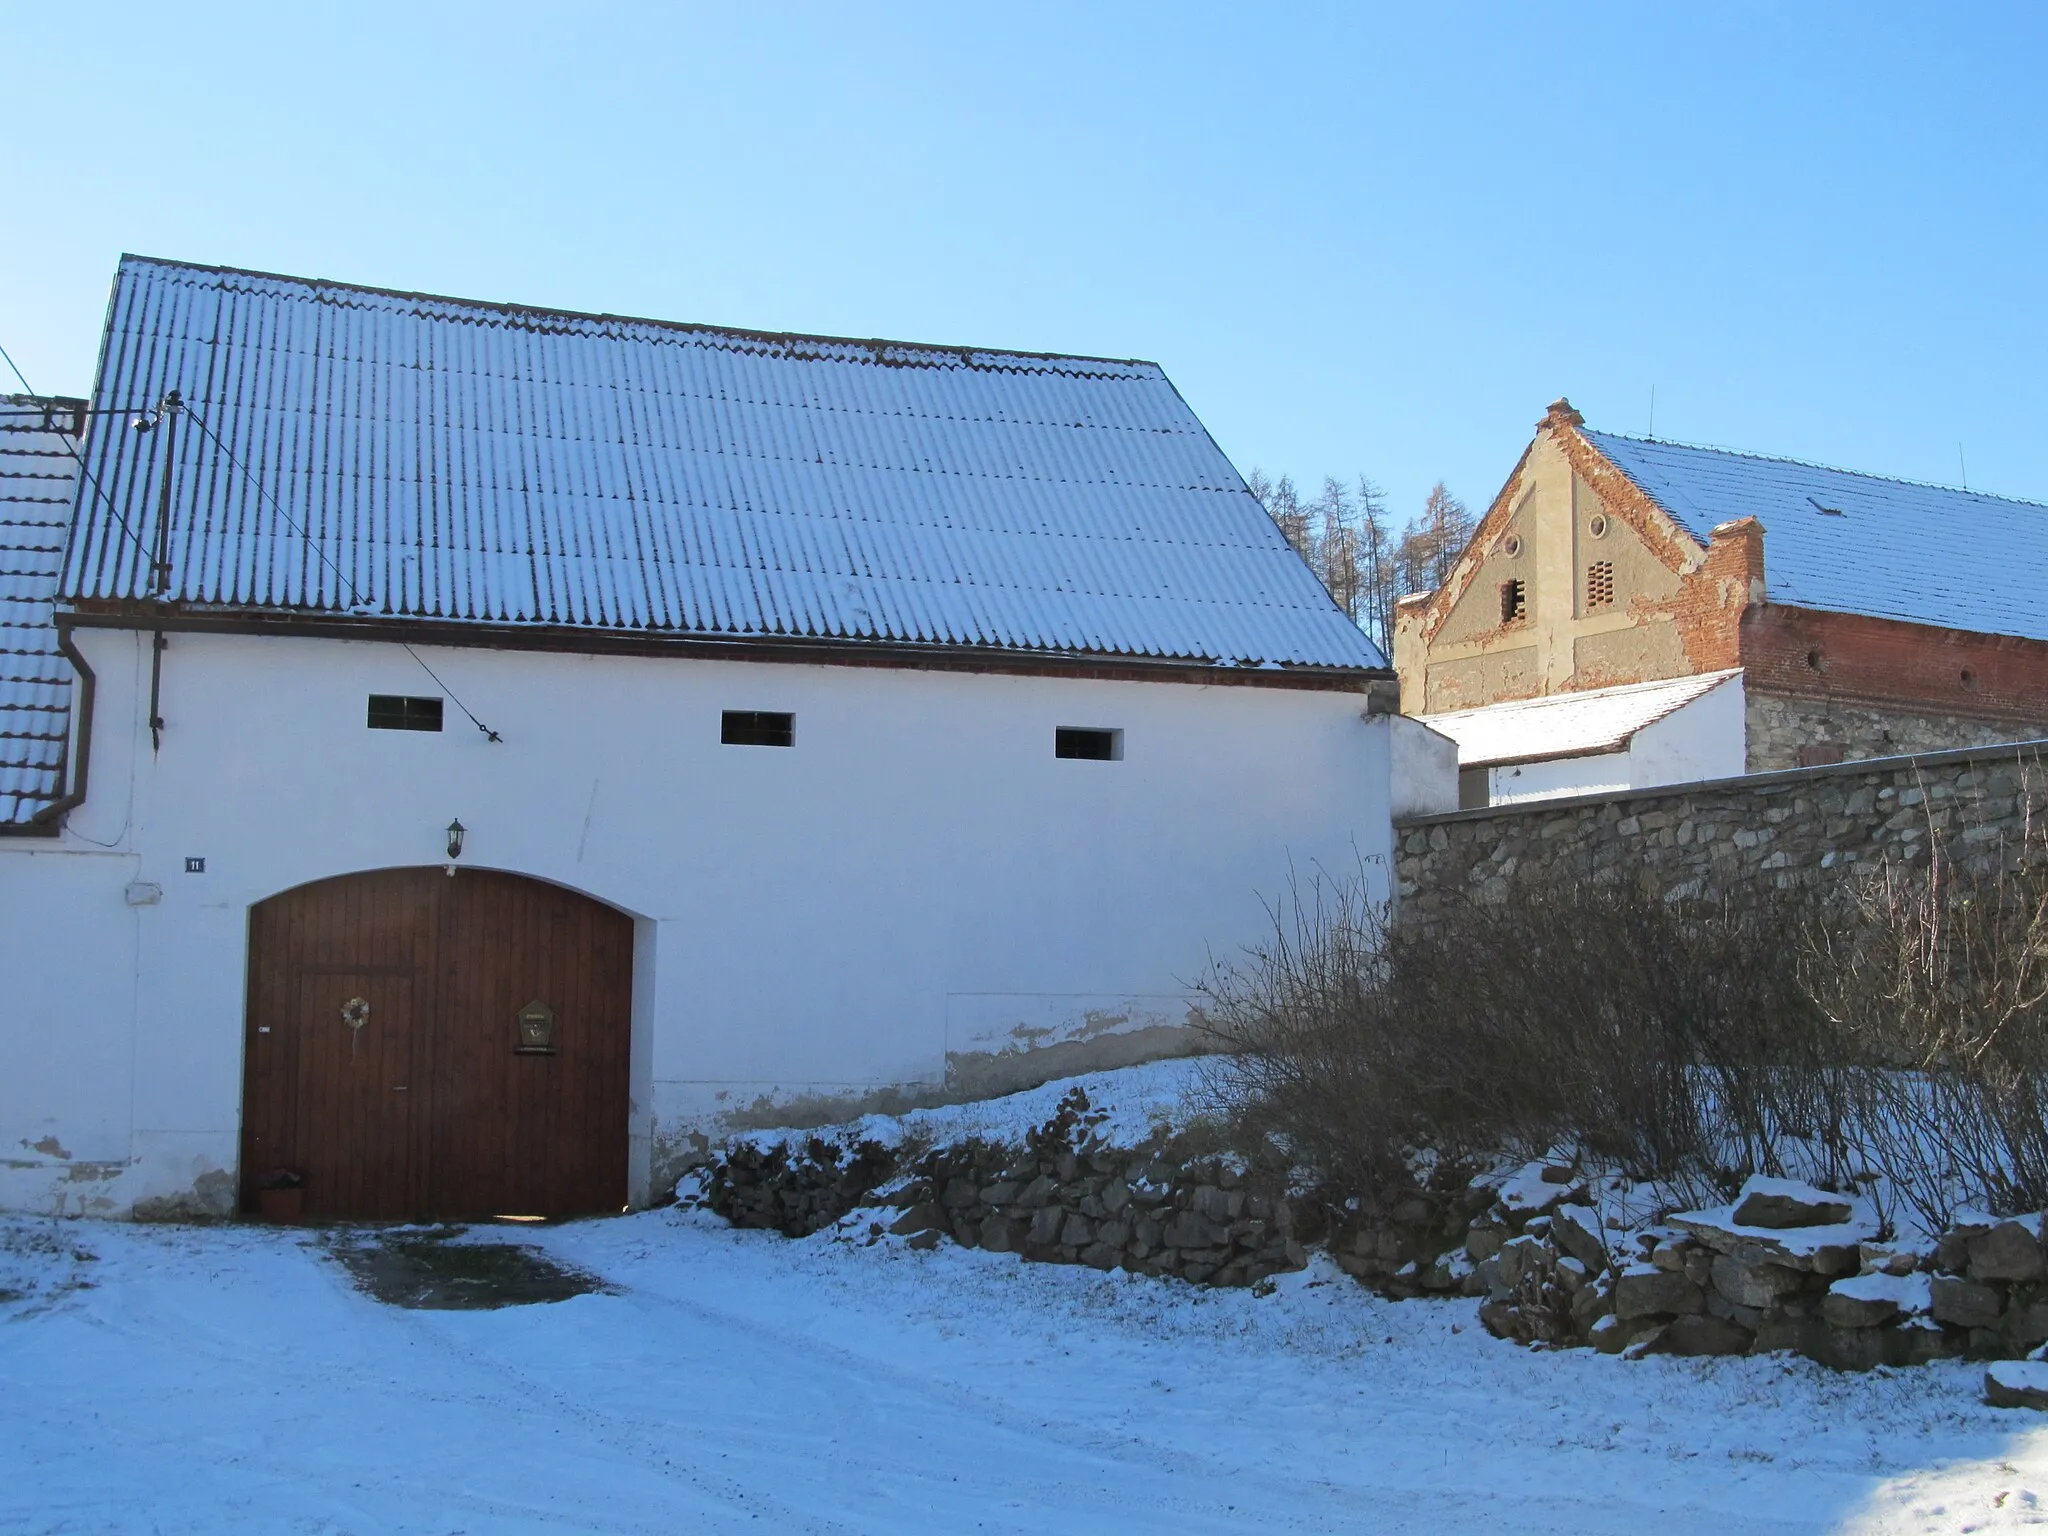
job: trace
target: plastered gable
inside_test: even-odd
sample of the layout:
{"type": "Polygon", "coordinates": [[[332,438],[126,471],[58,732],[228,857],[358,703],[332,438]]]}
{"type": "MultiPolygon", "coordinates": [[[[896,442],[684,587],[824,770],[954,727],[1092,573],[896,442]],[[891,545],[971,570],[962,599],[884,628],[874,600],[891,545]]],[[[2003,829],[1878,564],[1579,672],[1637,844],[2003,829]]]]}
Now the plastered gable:
{"type": "Polygon", "coordinates": [[[1403,678],[1405,710],[1432,713],[1564,691],[1670,678],[1729,664],[1699,642],[1697,619],[1723,618],[1699,614],[1695,579],[1710,554],[1577,434],[1577,414],[1561,401],[1548,415],[1441,590],[1403,604],[1396,614],[1396,665],[1403,678]],[[1522,614],[1507,620],[1502,588],[1510,581],[1521,582],[1522,614]]]}
{"type": "Polygon", "coordinates": [[[1469,549],[1477,557],[1461,596],[1453,602],[1434,638],[1436,646],[1500,642],[1511,644],[1530,633],[1545,590],[1539,552],[1560,522],[1555,506],[1556,488],[1545,476],[1530,476],[1497,533],[1476,535],[1469,549]],[[1501,588],[1516,580],[1522,584],[1522,616],[1516,620],[1505,620],[1501,588]]]}
{"type": "Polygon", "coordinates": [[[1609,508],[1583,477],[1573,471],[1571,532],[1573,589],[1567,689],[1587,689],[1685,676],[1693,671],[1672,615],[1657,610],[1680,594],[1683,579],[1645,539],[1628,518],[1609,508]]]}
{"type": "Polygon", "coordinates": [[[1633,525],[1607,505],[1576,471],[1571,475],[1574,617],[1597,618],[1628,614],[1635,601],[1660,602],[1676,596],[1681,586],[1680,573],[1665,561],[1669,557],[1653,550],[1633,525]],[[1596,608],[1589,600],[1588,575],[1596,561],[1611,566],[1613,577],[1612,601],[1607,609],[1596,608]]]}
{"type": "Polygon", "coordinates": [[[1539,693],[1537,648],[1531,646],[1502,650],[1491,650],[1428,664],[1425,686],[1431,712],[1436,712],[1533,697],[1539,693]]]}

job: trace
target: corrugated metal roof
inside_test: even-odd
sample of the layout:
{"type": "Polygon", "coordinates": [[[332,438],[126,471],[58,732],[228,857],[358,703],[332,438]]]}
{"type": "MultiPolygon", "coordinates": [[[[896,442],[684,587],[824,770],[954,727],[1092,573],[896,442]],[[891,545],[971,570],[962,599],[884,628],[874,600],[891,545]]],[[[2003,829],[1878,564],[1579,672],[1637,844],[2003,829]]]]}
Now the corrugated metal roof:
{"type": "Polygon", "coordinates": [[[20,824],[60,796],[72,689],[72,669],[58,652],[53,603],[75,493],[78,465],[69,445],[83,418],[73,412],[83,403],[0,396],[0,824],[20,824]]]}
{"type": "MultiPolygon", "coordinates": [[[[785,636],[1342,668],[1386,665],[1289,547],[1160,370],[1143,363],[775,335],[517,308],[128,257],[117,276],[94,404],[128,411],[178,388],[262,486],[180,423],[170,542],[170,598],[182,604],[719,636],[785,636]]],[[[125,535],[97,499],[83,508],[62,581],[68,600],[148,598],[161,434],[95,433],[92,468],[137,537],[125,535]]]]}
{"type": "Polygon", "coordinates": [[[1461,768],[1590,755],[1625,750],[1639,731],[1741,675],[1739,668],[1669,680],[1558,694],[1420,717],[1423,724],[1457,742],[1461,768]]]}
{"type": "Polygon", "coordinates": [[[1752,515],[1763,524],[1767,600],[1800,607],[1863,614],[1960,629],[2048,640],[2048,586],[2039,579],[2048,542],[2048,506],[1966,491],[1885,479],[1786,460],[1616,436],[1583,429],[1585,438],[1704,545],[1716,524],[1752,515]]]}

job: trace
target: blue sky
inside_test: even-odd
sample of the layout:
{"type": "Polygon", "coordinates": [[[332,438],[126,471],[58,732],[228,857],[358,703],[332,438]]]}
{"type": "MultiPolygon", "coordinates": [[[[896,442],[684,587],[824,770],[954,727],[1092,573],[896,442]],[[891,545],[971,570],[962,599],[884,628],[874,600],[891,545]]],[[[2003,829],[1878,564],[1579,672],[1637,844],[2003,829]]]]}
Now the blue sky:
{"type": "Polygon", "coordinates": [[[1152,358],[1162,363],[1240,469],[1374,475],[1405,517],[1440,476],[1477,508],[1499,488],[1547,401],[1563,392],[1604,429],[1657,434],[1953,484],[2000,492],[2048,501],[2045,376],[2048,7],[982,5],[522,6],[8,6],[0,10],[0,112],[9,133],[0,233],[0,339],[41,391],[86,391],[114,263],[121,250],[468,296],[754,327],[1152,358]]]}

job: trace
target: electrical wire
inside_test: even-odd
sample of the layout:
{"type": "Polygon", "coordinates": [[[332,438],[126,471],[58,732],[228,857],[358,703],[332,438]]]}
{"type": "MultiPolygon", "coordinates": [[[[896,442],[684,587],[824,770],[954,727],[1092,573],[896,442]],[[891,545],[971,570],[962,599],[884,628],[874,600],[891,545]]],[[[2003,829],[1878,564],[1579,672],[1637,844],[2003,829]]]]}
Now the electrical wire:
{"type": "MultiPolygon", "coordinates": [[[[335,573],[356,608],[368,607],[346,573],[321,549],[308,530],[291,517],[246,464],[227,446],[187,399],[181,406],[213,444],[242,473],[252,487],[270,504],[280,518],[306,541],[307,547],[335,573]]],[[[89,465],[67,434],[58,433],[86,481],[114,521],[135,545],[138,552],[147,555],[148,547],[130,525],[93,474],[89,465]]],[[[502,735],[485,725],[408,643],[400,641],[401,648],[421,667],[491,743],[502,743],[502,735]]],[[[28,395],[39,401],[47,399],[37,393],[2,345],[0,355],[28,395]]],[[[131,414],[127,412],[88,409],[87,414],[131,414]]]]}
{"type": "MultiPolygon", "coordinates": [[[[140,537],[130,526],[93,474],[83,455],[70,439],[69,433],[57,432],[66,449],[76,461],[86,482],[120,528],[135,545],[138,552],[146,556],[149,550],[140,537]]],[[[36,392],[5,348],[0,345],[0,355],[22,386],[26,394],[40,402],[47,399],[36,392]]]]}
{"type": "MultiPolygon", "coordinates": [[[[184,400],[181,408],[221,454],[242,473],[246,480],[286,524],[304,540],[308,549],[330,569],[346,591],[352,606],[360,609],[369,607],[346,572],[323,550],[307,528],[294,519],[262,482],[220,437],[189,400],[184,400]]],[[[502,743],[502,735],[484,724],[409,644],[401,641],[400,646],[446,694],[490,743],[502,743]]]]}

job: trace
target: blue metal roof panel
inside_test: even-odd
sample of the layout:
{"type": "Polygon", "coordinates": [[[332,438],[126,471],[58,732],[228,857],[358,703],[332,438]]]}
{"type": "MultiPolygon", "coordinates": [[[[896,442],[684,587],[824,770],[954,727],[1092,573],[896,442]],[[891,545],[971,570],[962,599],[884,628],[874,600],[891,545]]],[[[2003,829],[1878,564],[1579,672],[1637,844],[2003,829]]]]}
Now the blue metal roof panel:
{"type": "Polygon", "coordinates": [[[0,824],[24,823],[61,795],[72,692],[72,669],[59,652],[52,607],[67,532],[72,520],[78,465],[70,446],[83,421],[71,408],[78,402],[42,402],[17,396],[0,398],[0,824]]]}
{"type": "MultiPolygon", "coordinates": [[[[118,274],[95,404],[138,409],[176,387],[252,473],[241,474],[188,424],[179,426],[171,533],[171,598],[195,604],[736,636],[778,635],[1348,668],[1386,665],[1282,538],[1154,364],[781,336],[527,310],[128,258],[118,274]]],[[[86,506],[66,563],[62,593],[79,600],[150,597],[148,559],[101,505],[86,506]]],[[[159,436],[106,431],[95,440],[94,471],[141,540],[155,537],[159,436]]]]}
{"type": "Polygon", "coordinates": [[[1773,602],[1815,609],[1863,614],[1959,629],[2048,640],[2048,589],[2039,578],[2048,549],[2048,506],[1961,490],[1892,480],[1784,460],[1585,431],[1585,438],[1704,545],[1717,524],[1752,515],[1763,524],[1766,597],[1773,602]]]}

